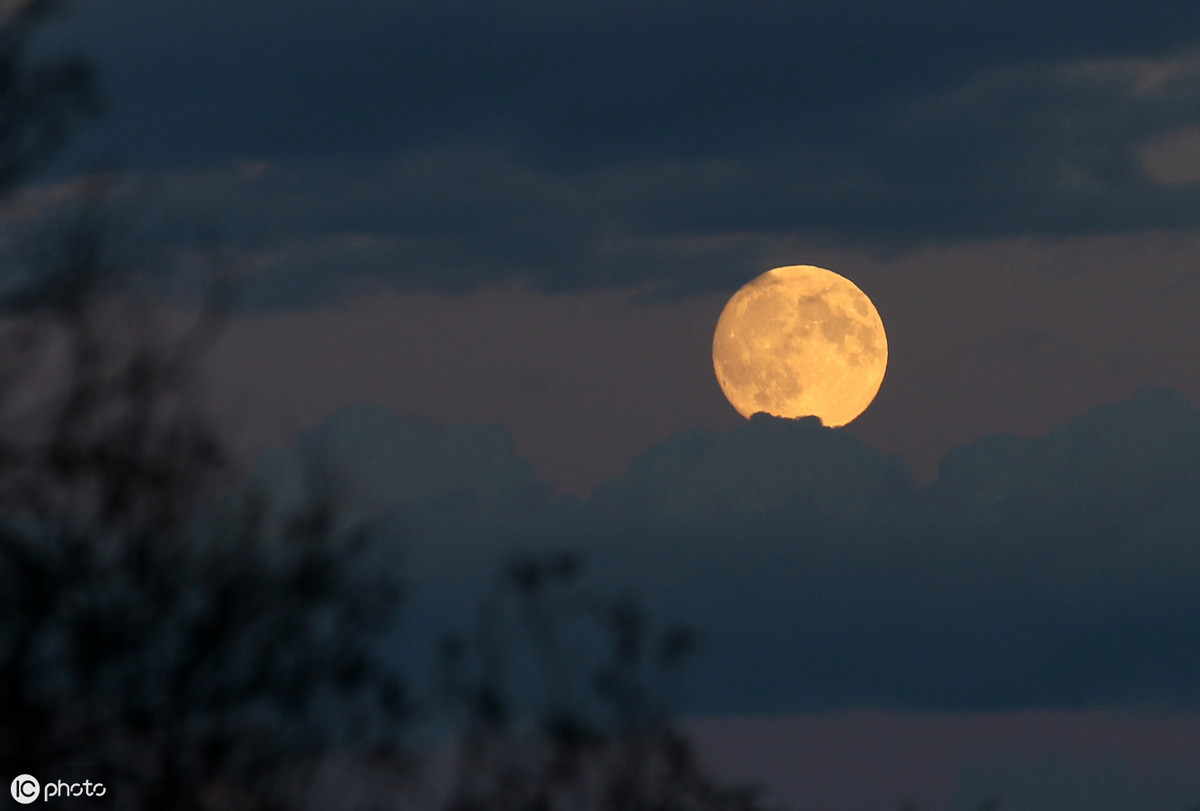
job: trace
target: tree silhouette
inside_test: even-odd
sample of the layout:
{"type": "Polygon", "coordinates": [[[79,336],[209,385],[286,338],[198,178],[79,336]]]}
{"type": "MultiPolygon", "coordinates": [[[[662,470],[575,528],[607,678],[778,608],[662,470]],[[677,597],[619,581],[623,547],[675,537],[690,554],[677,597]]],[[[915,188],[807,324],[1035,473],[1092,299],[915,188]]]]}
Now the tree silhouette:
{"type": "Polygon", "coordinates": [[[678,627],[656,631],[631,596],[612,596],[587,586],[578,555],[561,553],[518,556],[502,574],[497,601],[483,605],[478,626],[472,634],[446,636],[441,651],[443,693],[460,725],[456,770],[445,802],[446,811],[526,811],[564,809],[595,811],[748,811],[763,808],[757,789],[746,785],[726,785],[704,770],[693,747],[672,721],[671,704],[678,672],[696,643],[692,632],[678,627]],[[522,652],[527,656],[526,683],[535,693],[522,697],[514,686],[522,652]]]}
{"type": "Polygon", "coordinates": [[[335,748],[399,758],[398,737],[408,713],[407,685],[377,647],[400,603],[397,578],[355,563],[370,541],[363,531],[338,525],[334,483],[317,466],[311,471],[309,498],[276,529],[267,528],[265,496],[251,489],[196,518],[198,508],[228,476],[219,436],[188,397],[190,368],[221,317],[226,298],[219,288],[194,326],[174,332],[121,285],[120,257],[107,248],[102,198],[91,192],[61,226],[24,285],[7,296],[20,321],[8,330],[0,403],[8,430],[0,442],[0,640],[0,759],[11,771],[104,781],[125,808],[291,807],[320,759],[335,748]],[[32,404],[20,395],[39,391],[32,404]]]}
{"type": "Polygon", "coordinates": [[[0,5],[0,198],[17,184],[27,179],[61,148],[72,130],[82,119],[93,116],[100,110],[98,96],[89,66],[81,59],[65,58],[33,63],[29,55],[31,44],[61,3],[57,0],[5,0],[0,5]]]}

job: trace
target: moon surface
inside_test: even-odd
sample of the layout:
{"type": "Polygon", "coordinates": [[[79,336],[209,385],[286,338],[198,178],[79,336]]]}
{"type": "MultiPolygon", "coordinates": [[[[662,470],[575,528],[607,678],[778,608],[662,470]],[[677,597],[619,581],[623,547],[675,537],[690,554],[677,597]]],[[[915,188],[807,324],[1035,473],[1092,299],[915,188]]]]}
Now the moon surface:
{"type": "Polygon", "coordinates": [[[799,265],[774,268],[750,281],[732,296],[719,317],[713,341],[713,363],[719,385],[730,403],[744,418],[758,412],[789,418],[816,416],[828,427],[843,426],[858,417],[872,402],[884,378],[889,355],[884,325],[873,303],[856,285],[834,272],[814,266],[799,265]]]}

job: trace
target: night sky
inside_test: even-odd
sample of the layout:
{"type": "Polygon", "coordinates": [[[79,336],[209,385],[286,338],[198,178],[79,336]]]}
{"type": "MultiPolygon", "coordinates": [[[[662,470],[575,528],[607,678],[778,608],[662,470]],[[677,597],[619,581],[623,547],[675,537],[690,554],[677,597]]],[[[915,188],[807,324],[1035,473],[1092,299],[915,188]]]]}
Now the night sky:
{"type": "Polygon", "coordinates": [[[1191,0],[976,0],[628,1],[468,0],[94,0],[76,2],[41,42],[46,52],[76,51],[94,63],[107,107],[15,206],[38,206],[83,171],[122,171],[127,193],[177,222],[200,223],[239,277],[240,306],[205,367],[219,418],[256,474],[286,491],[299,452],[317,447],[340,464],[365,515],[404,517],[403,565],[414,574],[416,623],[451,617],[506,552],[529,544],[582,548],[602,579],[634,588],[660,617],[693,623],[707,639],[685,690],[686,713],[727,768],[771,781],[781,798],[822,808],[961,807],[996,792],[1014,809],[1176,809],[1200,801],[1200,419],[1200,5],[1191,0]],[[758,273],[780,264],[820,264],[848,277],[874,300],[889,334],[889,371],[874,405],[845,429],[760,417],[746,422],[725,402],[711,370],[712,329],[727,297],[758,273]]]}

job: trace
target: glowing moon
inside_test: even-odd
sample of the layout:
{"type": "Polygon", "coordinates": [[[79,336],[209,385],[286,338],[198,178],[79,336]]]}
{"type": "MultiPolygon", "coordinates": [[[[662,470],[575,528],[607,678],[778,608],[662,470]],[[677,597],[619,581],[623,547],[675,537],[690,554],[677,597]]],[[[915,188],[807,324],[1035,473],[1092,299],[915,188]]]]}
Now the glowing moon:
{"type": "Polygon", "coordinates": [[[865,294],[849,280],[828,270],[812,266],[789,266],[772,269],[749,282],[732,296],[719,317],[713,341],[713,361],[717,379],[730,404],[746,418],[759,411],[786,418],[818,416],[826,427],[842,426],[854,420],[870,405],[882,383],[888,359],[887,337],[879,313],[865,294]]]}

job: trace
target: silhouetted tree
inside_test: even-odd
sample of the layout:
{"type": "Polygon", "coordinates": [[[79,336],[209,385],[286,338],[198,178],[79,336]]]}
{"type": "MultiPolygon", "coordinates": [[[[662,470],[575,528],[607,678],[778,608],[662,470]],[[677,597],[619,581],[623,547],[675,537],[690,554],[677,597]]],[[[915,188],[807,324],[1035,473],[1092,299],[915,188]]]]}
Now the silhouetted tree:
{"type": "Polygon", "coordinates": [[[30,57],[30,47],[38,33],[61,4],[58,0],[3,0],[0,4],[0,198],[42,166],[63,144],[80,119],[95,115],[100,108],[90,66],[80,59],[66,58],[35,62],[30,57]]]}
{"type": "Polygon", "coordinates": [[[398,736],[409,710],[406,685],[378,648],[400,603],[397,577],[355,563],[370,540],[364,532],[337,522],[337,496],[325,472],[313,467],[309,499],[275,530],[266,527],[266,498],[250,489],[197,522],[197,509],[228,476],[218,436],[187,395],[190,368],[223,313],[224,295],[216,294],[192,328],[173,331],[121,286],[120,257],[106,248],[102,200],[93,194],[59,228],[25,284],[7,298],[20,323],[10,326],[0,403],[9,430],[0,443],[0,667],[0,761],[12,772],[103,781],[126,808],[290,808],[322,759],[336,749],[398,760],[398,736]]]}
{"type": "Polygon", "coordinates": [[[518,557],[502,575],[498,597],[484,606],[473,634],[447,636],[441,649],[443,695],[454,712],[461,729],[456,766],[445,807],[450,811],[566,811],[750,811],[764,807],[755,787],[725,784],[704,769],[690,742],[673,722],[672,707],[679,672],[695,645],[694,635],[682,626],[655,631],[634,597],[610,595],[587,586],[578,556],[569,552],[518,557]]]}

